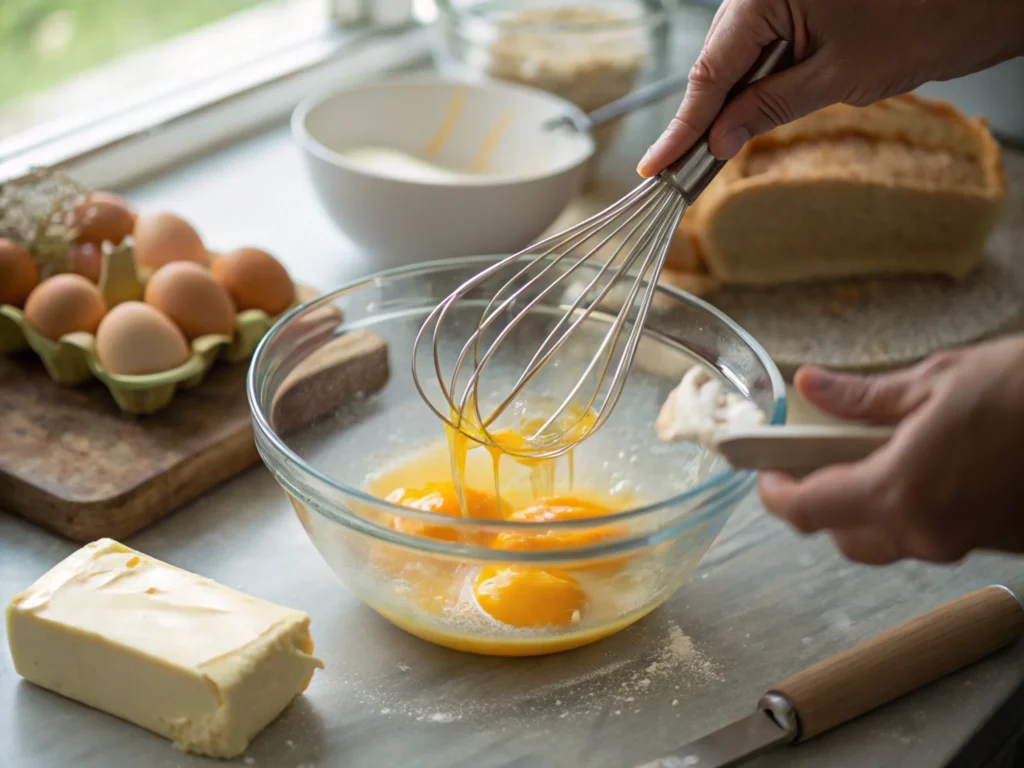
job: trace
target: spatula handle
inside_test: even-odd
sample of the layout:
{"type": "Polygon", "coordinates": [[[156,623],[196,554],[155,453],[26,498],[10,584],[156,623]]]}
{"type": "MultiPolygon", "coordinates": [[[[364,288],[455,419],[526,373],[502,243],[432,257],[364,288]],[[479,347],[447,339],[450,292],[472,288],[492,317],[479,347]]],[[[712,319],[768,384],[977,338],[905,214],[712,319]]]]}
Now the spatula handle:
{"type": "Polygon", "coordinates": [[[761,705],[783,720],[787,714],[778,710],[788,704],[797,721],[799,741],[804,741],[855,718],[972,663],[1024,637],[1024,607],[1013,591],[1003,586],[992,586],[975,591],[910,620],[791,676],[772,688],[764,697],[761,705]]]}
{"type": "Polygon", "coordinates": [[[829,426],[823,425],[743,426],[729,431],[717,443],[716,448],[734,468],[744,470],[779,470],[800,477],[827,466],[860,461],[886,443],[893,435],[893,427],[846,425],[829,426]]]}

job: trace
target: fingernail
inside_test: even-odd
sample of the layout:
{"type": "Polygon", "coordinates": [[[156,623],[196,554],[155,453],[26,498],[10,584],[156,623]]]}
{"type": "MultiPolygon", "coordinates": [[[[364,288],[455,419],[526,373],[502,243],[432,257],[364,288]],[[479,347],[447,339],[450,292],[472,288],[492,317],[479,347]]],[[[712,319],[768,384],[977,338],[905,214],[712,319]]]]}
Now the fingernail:
{"type": "Polygon", "coordinates": [[[835,391],[837,383],[835,377],[825,371],[818,369],[811,369],[805,375],[805,381],[808,388],[816,393],[824,395],[829,394],[835,391]]]}
{"type": "Polygon", "coordinates": [[[771,470],[765,470],[758,473],[758,489],[762,495],[762,500],[765,501],[764,496],[770,497],[775,495],[793,482],[793,478],[784,472],[771,470]]]}
{"type": "Polygon", "coordinates": [[[730,159],[737,154],[751,137],[750,132],[743,126],[731,129],[724,134],[721,141],[721,148],[724,156],[719,159],[730,159]]]}
{"type": "Polygon", "coordinates": [[[653,147],[650,147],[645,153],[638,164],[637,171],[641,176],[645,176],[644,169],[652,153],[653,147]]]}
{"type": "Polygon", "coordinates": [[[767,493],[772,493],[779,487],[780,481],[780,477],[778,473],[773,471],[762,471],[758,477],[759,489],[767,493]]]}

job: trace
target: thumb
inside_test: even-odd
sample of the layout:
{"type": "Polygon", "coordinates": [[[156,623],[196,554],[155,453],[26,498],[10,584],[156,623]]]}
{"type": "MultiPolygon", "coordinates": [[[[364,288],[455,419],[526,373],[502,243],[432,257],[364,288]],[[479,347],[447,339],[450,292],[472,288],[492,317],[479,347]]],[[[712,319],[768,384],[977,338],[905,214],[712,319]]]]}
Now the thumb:
{"type": "Polygon", "coordinates": [[[838,81],[829,75],[831,67],[823,66],[820,55],[811,57],[797,65],[760,80],[742,91],[728,103],[716,120],[710,132],[710,146],[715,156],[724,159],[731,159],[750,138],[763,134],[776,127],[785,124],[842,100],[844,93],[838,81]]]}
{"type": "Polygon", "coordinates": [[[679,109],[669,125],[640,161],[638,172],[646,178],[655,175],[683,155],[711,126],[725,102],[729,92],[757,60],[764,47],[779,38],[768,19],[773,6],[784,4],[773,0],[759,3],[752,10],[744,7],[749,4],[725,1],[720,7],[706,39],[705,46],[690,72],[688,86],[679,109]]]}
{"type": "Polygon", "coordinates": [[[803,367],[795,374],[794,383],[799,394],[813,406],[830,415],[846,420],[867,421],[879,423],[894,423],[900,421],[924,403],[930,392],[930,380],[915,368],[877,376],[864,376],[832,373],[816,367],[803,367]]]}

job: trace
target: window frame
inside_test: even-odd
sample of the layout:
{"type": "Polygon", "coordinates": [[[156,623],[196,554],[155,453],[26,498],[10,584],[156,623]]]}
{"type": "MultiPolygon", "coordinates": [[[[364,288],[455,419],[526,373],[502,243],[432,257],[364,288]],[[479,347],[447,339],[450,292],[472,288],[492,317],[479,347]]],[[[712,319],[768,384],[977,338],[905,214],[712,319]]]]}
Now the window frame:
{"type": "MultiPolygon", "coordinates": [[[[147,100],[138,99],[94,115],[76,115],[21,132],[0,142],[0,183],[20,179],[38,167],[62,168],[90,188],[115,188],[128,185],[286,120],[303,97],[330,87],[340,87],[430,65],[429,31],[410,16],[378,22],[371,16],[337,18],[333,3],[325,14],[324,25],[300,43],[271,53],[246,67],[228,70],[211,78],[147,100]]],[[[374,10],[366,2],[364,10],[374,10]]]]}

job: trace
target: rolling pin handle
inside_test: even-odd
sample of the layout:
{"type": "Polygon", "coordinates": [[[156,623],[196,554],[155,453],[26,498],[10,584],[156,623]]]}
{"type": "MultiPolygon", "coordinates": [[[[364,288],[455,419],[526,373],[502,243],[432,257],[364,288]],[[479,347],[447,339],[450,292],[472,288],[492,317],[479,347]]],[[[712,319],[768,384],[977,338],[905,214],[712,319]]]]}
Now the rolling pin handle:
{"type": "Polygon", "coordinates": [[[1024,604],[1016,590],[1002,585],[993,585],[965,595],[870,638],[851,648],[792,675],[769,690],[762,699],[781,726],[787,728],[790,716],[797,722],[796,741],[803,741],[829,730],[954,672],[1024,638],[1024,604]],[[784,700],[789,710],[777,704],[784,700]]]}

